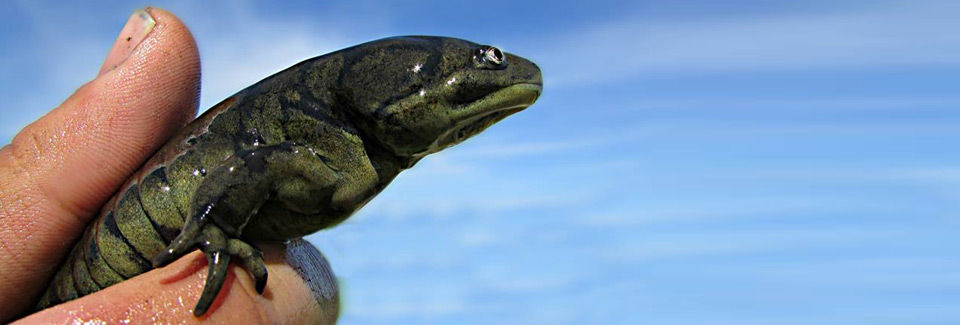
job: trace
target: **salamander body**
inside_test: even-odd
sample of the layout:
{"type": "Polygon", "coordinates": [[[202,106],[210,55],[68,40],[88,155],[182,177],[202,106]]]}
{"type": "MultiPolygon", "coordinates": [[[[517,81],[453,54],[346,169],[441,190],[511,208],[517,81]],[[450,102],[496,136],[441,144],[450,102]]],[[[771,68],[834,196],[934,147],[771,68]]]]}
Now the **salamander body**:
{"type": "Polygon", "coordinates": [[[182,129],[121,187],[87,228],[36,307],[41,309],[95,292],[175,260],[194,249],[202,249],[209,262],[209,276],[193,314],[200,316],[207,311],[223,284],[230,259],[237,258],[254,279],[259,293],[267,284],[267,271],[259,250],[249,243],[254,240],[290,240],[342,223],[388,185],[400,171],[408,169],[425,156],[461,142],[506,117],[533,104],[542,91],[540,68],[527,60],[492,47],[454,38],[417,36],[382,39],[306,60],[259,82],[222,101],[182,129]]]}

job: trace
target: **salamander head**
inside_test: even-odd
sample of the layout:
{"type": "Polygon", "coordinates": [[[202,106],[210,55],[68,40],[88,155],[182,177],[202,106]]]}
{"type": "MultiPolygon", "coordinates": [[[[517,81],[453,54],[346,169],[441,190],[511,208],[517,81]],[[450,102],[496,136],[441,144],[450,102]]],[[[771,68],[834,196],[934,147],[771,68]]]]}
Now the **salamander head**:
{"type": "Polygon", "coordinates": [[[453,38],[416,36],[382,39],[344,50],[344,68],[339,80],[340,99],[346,102],[359,127],[367,135],[398,156],[418,158],[457,144],[479,133],[493,124],[533,104],[541,93],[542,81],[540,69],[530,61],[493,47],[453,38]]]}

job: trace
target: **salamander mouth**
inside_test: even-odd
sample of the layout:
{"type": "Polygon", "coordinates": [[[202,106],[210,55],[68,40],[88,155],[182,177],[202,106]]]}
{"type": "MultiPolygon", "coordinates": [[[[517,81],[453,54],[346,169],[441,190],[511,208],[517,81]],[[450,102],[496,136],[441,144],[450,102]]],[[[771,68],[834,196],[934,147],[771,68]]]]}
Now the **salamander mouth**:
{"type": "Polygon", "coordinates": [[[519,83],[501,89],[491,93],[465,106],[462,110],[468,113],[456,122],[456,126],[439,138],[435,145],[435,150],[439,150],[459,143],[481,132],[487,128],[513,114],[523,110],[532,105],[540,96],[542,89],[542,85],[533,83],[519,83]]]}

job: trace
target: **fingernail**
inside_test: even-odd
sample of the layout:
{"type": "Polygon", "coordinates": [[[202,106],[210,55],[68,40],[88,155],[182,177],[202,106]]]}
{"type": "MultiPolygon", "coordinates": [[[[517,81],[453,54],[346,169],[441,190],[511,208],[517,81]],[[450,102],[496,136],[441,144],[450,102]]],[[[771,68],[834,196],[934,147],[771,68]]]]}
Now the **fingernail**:
{"type": "Polygon", "coordinates": [[[114,69],[125,61],[126,59],[134,50],[148,35],[152,30],[156,24],[156,22],[146,9],[137,9],[131,16],[122,29],[101,68],[98,76],[102,75],[114,69]]]}

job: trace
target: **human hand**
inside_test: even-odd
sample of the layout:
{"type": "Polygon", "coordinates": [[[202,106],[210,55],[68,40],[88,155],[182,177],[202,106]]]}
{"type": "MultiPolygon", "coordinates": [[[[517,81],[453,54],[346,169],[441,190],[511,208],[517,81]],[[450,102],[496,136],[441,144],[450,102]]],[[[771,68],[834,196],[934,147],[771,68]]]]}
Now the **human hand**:
{"type": "MultiPolygon", "coordinates": [[[[0,322],[7,322],[31,310],[84,229],[100,208],[133,172],[176,131],[195,116],[199,96],[200,68],[197,47],[188,29],[172,13],[154,8],[137,11],[126,24],[96,78],[81,87],[57,108],[22,130],[9,145],[0,150],[0,246],[0,322]]],[[[108,322],[194,322],[208,319],[215,322],[332,323],[336,319],[339,307],[338,289],[328,263],[316,249],[302,239],[285,244],[261,244],[270,277],[264,295],[257,294],[252,280],[241,267],[232,265],[225,284],[213,306],[202,318],[195,318],[190,311],[199,297],[206,277],[206,260],[200,252],[194,252],[165,267],[153,270],[97,292],[24,317],[23,322],[56,323],[97,320],[108,322]]]]}

